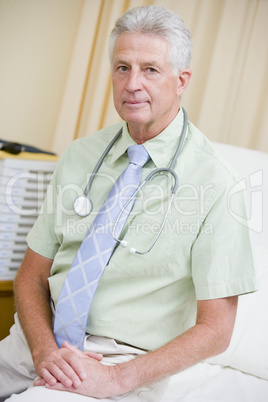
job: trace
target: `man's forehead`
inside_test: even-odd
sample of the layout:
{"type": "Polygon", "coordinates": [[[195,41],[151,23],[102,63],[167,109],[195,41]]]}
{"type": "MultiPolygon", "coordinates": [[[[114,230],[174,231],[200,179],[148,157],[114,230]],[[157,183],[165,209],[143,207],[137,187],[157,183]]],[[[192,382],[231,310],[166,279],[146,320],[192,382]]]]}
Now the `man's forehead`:
{"type": "Polygon", "coordinates": [[[142,44],[143,44],[145,48],[148,44],[150,49],[150,47],[154,47],[156,46],[162,48],[167,48],[169,45],[168,41],[162,36],[153,34],[143,33],[131,33],[125,32],[121,34],[120,34],[116,40],[115,45],[115,47],[123,46],[134,47],[136,45],[140,48],[142,44]]]}
{"type": "Polygon", "coordinates": [[[136,33],[122,33],[117,39],[115,43],[114,52],[114,60],[119,59],[123,59],[135,56],[144,59],[145,62],[154,61],[160,60],[163,56],[163,54],[166,54],[168,49],[168,44],[166,40],[160,36],[146,34],[136,33]]]}

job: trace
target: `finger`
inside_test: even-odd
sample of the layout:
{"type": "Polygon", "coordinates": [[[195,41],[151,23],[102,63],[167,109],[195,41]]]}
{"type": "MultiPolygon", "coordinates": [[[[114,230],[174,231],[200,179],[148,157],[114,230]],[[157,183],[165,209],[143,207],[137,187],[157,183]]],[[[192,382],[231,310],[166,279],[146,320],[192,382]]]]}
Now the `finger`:
{"type": "Polygon", "coordinates": [[[42,368],[38,374],[39,374],[42,379],[43,379],[45,383],[50,385],[52,386],[56,384],[57,383],[57,379],[52,375],[51,375],[50,371],[45,368],[42,368]]]}
{"type": "Polygon", "coordinates": [[[87,356],[95,359],[99,361],[100,361],[103,359],[103,355],[95,352],[88,351],[82,352],[78,349],[72,345],[71,345],[66,341],[65,340],[61,346],[72,351],[79,357],[84,357],[84,355],[88,355],[87,356]]]}
{"type": "Polygon", "coordinates": [[[79,379],[72,369],[65,361],[61,359],[56,363],[58,364],[53,363],[49,363],[46,367],[46,368],[41,370],[41,375],[47,384],[54,386],[58,381],[67,387],[72,387],[73,383],[77,381],[81,383],[79,379]]]}
{"type": "Polygon", "coordinates": [[[103,359],[103,355],[95,352],[86,351],[82,353],[85,353],[83,354],[91,358],[95,358],[93,359],[100,361],[103,359]]]}
{"type": "Polygon", "coordinates": [[[83,362],[85,358],[84,354],[80,351],[79,352],[80,356],[78,358],[78,354],[74,353],[71,349],[71,354],[69,350],[64,357],[65,360],[68,364],[71,371],[64,371],[66,375],[67,375],[72,379],[74,387],[75,386],[76,387],[80,386],[82,380],[84,380],[87,376],[83,362]]]}
{"type": "Polygon", "coordinates": [[[42,386],[46,385],[46,383],[44,379],[42,378],[37,378],[33,383],[34,386],[42,386]]]}
{"type": "MultiPolygon", "coordinates": [[[[38,368],[37,374],[47,383],[52,386],[57,382],[61,382],[63,384],[67,387],[73,386],[78,388],[81,384],[81,382],[86,376],[86,374],[82,363],[82,359],[77,357],[74,352],[67,349],[62,348],[51,354],[42,363],[38,368]]],[[[41,383],[38,380],[37,385],[41,383]]],[[[83,353],[80,354],[84,357],[83,353]]]]}
{"type": "Polygon", "coordinates": [[[71,392],[75,392],[75,389],[72,387],[66,387],[61,383],[57,382],[56,384],[52,386],[53,385],[45,384],[45,387],[52,390],[65,391],[71,392]]]}
{"type": "Polygon", "coordinates": [[[64,341],[62,345],[62,348],[64,348],[68,349],[74,353],[79,357],[83,357],[83,352],[82,352],[77,348],[75,346],[71,345],[66,341],[64,341]]]}
{"type": "Polygon", "coordinates": [[[84,354],[79,350],[73,346],[64,341],[65,347],[59,349],[60,354],[56,357],[58,358],[53,357],[53,360],[46,364],[45,368],[49,372],[44,374],[40,371],[38,374],[45,379],[47,383],[53,386],[51,378],[49,374],[56,378],[57,381],[63,384],[68,387],[72,385],[77,388],[81,385],[81,381],[86,378],[86,374],[83,363],[81,358],[84,358],[84,354]]]}

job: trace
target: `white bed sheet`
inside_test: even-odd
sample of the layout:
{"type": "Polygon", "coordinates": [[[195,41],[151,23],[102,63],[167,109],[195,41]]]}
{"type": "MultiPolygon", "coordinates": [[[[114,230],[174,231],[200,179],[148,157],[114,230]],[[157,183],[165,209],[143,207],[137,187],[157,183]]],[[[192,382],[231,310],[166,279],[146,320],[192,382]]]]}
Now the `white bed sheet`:
{"type": "Polygon", "coordinates": [[[175,375],[171,378],[167,393],[165,395],[164,402],[268,402],[268,381],[246,373],[234,369],[206,363],[201,363],[181,373],[175,375]]]}

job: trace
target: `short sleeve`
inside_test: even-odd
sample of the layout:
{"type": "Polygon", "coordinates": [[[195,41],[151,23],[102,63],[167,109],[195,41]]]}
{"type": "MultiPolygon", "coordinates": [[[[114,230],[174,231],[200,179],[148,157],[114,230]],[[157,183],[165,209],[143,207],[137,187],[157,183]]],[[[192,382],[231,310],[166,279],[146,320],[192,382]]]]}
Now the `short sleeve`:
{"type": "Polygon", "coordinates": [[[258,287],[254,263],[249,230],[247,223],[248,221],[243,191],[239,185],[235,180],[232,180],[218,190],[213,199],[198,236],[192,248],[192,273],[197,299],[202,300],[219,298],[248,293],[257,290],[258,287]]]}
{"type": "Polygon", "coordinates": [[[59,247],[59,243],[55,231],[54,223],[55,221],[55,216],[57,208],[56,204],[57,200],[56,188],[57,178],[57,173],[58,169],[56,168],[51,181],[48,186],[46,195],[38,217],[29,233],[28,234],[26,240],[28,245],[32,250],[41,255],[47,258],[54,259],[55,256],[59,247]]]}

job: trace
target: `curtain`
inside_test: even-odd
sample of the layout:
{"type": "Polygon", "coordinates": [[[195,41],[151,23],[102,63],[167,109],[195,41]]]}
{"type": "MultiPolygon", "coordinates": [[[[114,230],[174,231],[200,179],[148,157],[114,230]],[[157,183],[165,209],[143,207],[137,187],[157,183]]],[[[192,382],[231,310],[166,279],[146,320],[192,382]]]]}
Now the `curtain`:
{"type": "Polygon", "coordinates": [[[107,46],[109,34],[117,18],[126,10],[136,6],[154,4],[162,5],[178,13],[190,28],[193,35],[193,52],[192,69],[193,73],[190,84],[182,98],[182,104],[187,111],[190,120],[211,140],[268,152],[268,39],[268,0],[161,0],[155,1],[143,0],[84,0],[73,52],[54,137],[53,151],[61,153],[73,139],[92,134],[103,127],[120,121],[113,105],[111,80],[107,46]]]}

